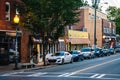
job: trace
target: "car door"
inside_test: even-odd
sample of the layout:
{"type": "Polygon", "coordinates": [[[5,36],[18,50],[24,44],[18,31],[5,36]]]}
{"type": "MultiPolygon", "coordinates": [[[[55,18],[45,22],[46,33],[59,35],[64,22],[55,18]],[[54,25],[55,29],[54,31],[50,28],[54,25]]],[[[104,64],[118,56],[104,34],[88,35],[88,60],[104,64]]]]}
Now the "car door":
{"type": "Polygon", "coordinates": [[[68,51],[67,54],[68,58],[67,56],[68,60],[68,62],[70,62],[72,57],[72,56],[68,51]]]}
{"type": "Polygon", "coordinates": [[[94,52],[91,48],[90,50],[92,58],[94,56],[94,52]]]}
{"type": "Polygon", "coordinates": [[[65,63],[68,62],[69,58],[68,60],[69,57],[67,56],[69,56],[67,52],[65,52],[64,61],[65,63]]]}

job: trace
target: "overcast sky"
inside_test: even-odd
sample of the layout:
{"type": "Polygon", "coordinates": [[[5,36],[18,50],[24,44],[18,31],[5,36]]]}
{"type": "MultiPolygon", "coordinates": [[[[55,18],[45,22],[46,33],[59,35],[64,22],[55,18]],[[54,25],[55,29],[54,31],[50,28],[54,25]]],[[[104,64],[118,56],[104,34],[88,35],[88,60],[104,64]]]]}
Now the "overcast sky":
{"type": "MultiPolygon", "coordinates": [[[[105,10],[110,6],[113,6],[120,7],[120,0],[100,0],[100,1],[99,5],[102,6],[102,9],[105,14],[105,10]],[[108,4],[103,4],[106,2],[108,2],[108,4]]],[[[92,4],[92,0],[87,0],[89,4],[92,4]]]]}

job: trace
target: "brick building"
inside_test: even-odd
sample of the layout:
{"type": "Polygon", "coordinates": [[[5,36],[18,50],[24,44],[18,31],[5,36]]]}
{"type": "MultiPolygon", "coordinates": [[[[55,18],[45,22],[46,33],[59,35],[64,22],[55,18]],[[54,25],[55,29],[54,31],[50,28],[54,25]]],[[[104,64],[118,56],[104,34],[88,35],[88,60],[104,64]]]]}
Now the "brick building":
{"type": "MultiPolygon", "coordinates": [[[[68,31],[65,32],[69,32],[69,30],[75,30],[71,33],[67,33],[67,40],[65,39],[65,44],[66,44],[66,41],[68,41],[67,45],[67,49],[66,49],[66,45],[63,49],[59,45],[60,49],[65,50],[70,50],[70,48],[68,49],[69,45],[69,41],[68,40],[71,40],[70,42],[71,44],[71,48],[74,49],[75,47],[79,47],[80,45],[87,45],[88,47],[89,43],[91,47],[92,46],[94,42],[94,9],[89,7],[82,7],[81,9],[80,7],[81,15],[79,16],[80,20],[79,22],[74,24],[74,25],[67,26],[68,31]],[[78,34],[80,35],[74,35],[70,36],[69,34],[73,34],[73,33],[78,34]],[[79,32],[76,31],[83,31],[83,33],[79,32]],[[87,36],[87,37],[83,39],[84,36],[87,36]],[[81,42],[84,41],[85,41],[84,44],[81,42]],[[81,35],[82,34],[84,35],[81,37],[80,37],[81,35]],[[86,35],[83,34],[85,31],[85,33],[86,35]],[[79,36],[79,40],[78,38],[79,36]]],[[[16,26],[13,22],[13,19],[16,13],[16,5],[22,5],[22,2],[19,0],[0,0],[0,55],[3,49],[8,56],[11,49],[11,44],[13,44],[15,40],[16,34],[16,26]]],[[[96,29],[97,45],[98,47],[102,47],[108,45],[109,47],[109,43],[112,38],[115,38],[115,27],[114,23],[108,21],[106,15],[102,13],[97,11],[96,29]]],[[[19,32],[18,41],[18,48],[20,60],[20,62],[29,62],[30,60],[30,52],[29,39],[29,35],[30,35],[28,31],[21,26],[19,26],[19,29],[18,34],[19,32]]],[[[48,46],[49,52],[56,52],[58,49],[58,48],[57,44],[49,44],[48,46]]],[[[38,57],[42,56],[43,50],[43,45],[40,41],[40,43],[35,43],[35,47],[36,46],[38,50],[40,55],[38,57]]],[[[15,44],[12,48],[13,49],[15,48],[15,44]]],[[[63,40],[60,41],[63,41],[64,39],[63,40]]],[[[61,44],[62,46],[62,43],[61,44]]]]}
{"type": "MultiPolygon", "coordinates": [[[[73,25],[68,25],[66,28],[65,43],[67,40],[67,49],[65,50],[72,50],[76,48],[79,50],[80,49],[83,47],[93,47],[94,45],[94,8],[90,7],[89,7],[85,6],[87,7],[82,7],[79,9],[80,13],[79,19],[81,20],[73,25]],[[88,37],[84,38],[84,36],[86,36],[88,37]],[[71,32],[72,33],[69,33],[69,31],[71,32]],[[86,34],[85,32],[87,32],[87,35],[86,34]],[[72,30],[72,32],[70,31],[71,30],[72,30]],[[79,34],[80,33],[82,34],[79,34]]],[[[99,47],[104,48],[102,47],[109,48],[112,44],[114,40],[114,43],[116,38],[115,34],[116,36],[115,28],[116,30],[115,24],[107,19],[107,15],[99,11],[97,11],[96,14],[96,41],[97,39],[96,43],[97,45],[95,46],[99,47]]]]}
{"type": "MultiPolygon", "coordinates": [[[[97,11],[96,16],[96,32],[97,46],[100,47],[104,47],[104,46],[108,47],[110,46],[109,43],[113,37],[114,39],[116,38],[115,35],[115,28],[116,30],[115,25],[114,23],[107,20],[107,15],[99,11],[97,11]],[[106,41],[108,42],[105,42],[106,41]]],[[[88,7],[81,7],[80,9],[81,13],[80,17],[80,21],[78,22],[74,25],[73,24],[73,29],[75,30],[79,30],[88,32],[90,34],[89,39],[90,37],[90,45],[93,46],[94,42],[94,8],[88,7]]]]}
{"type": "MultiPolygon", "coordinates": [[[[8,55],[8,59],[9,57],[10,51],[13,50],[14,50],[15,46],[16,29],[16,25],[14,24],[13,19],[16,13],[16,5],[20,5],[20,7],[23,3],[19,0],[0,0],[0,55],[3,49],[4,50],[4,54],[8,55]]],[[[28,43],[29,35],[28,33],[23,27],[19,26],[18,37],[18,44],[19,60],[21,62],[28,62],[29,60],[29,50],[28,43]]]]}

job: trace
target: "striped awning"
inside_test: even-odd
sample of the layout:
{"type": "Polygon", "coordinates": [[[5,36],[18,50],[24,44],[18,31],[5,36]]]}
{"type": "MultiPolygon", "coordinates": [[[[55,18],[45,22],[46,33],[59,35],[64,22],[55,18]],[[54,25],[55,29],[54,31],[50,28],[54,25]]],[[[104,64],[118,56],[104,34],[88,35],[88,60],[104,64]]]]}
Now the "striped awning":
{"type": "Polygon", "coordinates": [[[90,44],[90,40],[87,38],[69,38],[69,42],[71,42],[71,44],[90,44]]]}

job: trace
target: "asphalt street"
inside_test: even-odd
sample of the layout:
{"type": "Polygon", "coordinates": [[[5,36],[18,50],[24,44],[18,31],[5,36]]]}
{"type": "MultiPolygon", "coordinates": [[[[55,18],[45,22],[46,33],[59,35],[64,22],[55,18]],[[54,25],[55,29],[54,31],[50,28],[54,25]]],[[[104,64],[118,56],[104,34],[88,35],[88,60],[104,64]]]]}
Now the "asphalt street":
{"type": "Polygon", "coordinates": [[[26,70],[17,72],[13,72],[9,73],[0,74],[0,80],[120,80],[120,53],[115,54],[117,55],[112,55],[110,56],[97,58],[91,59],[86,60],[78,62],[74,62],[71,64],[57,65],[56,66],[42,69],[26,70]]]}

